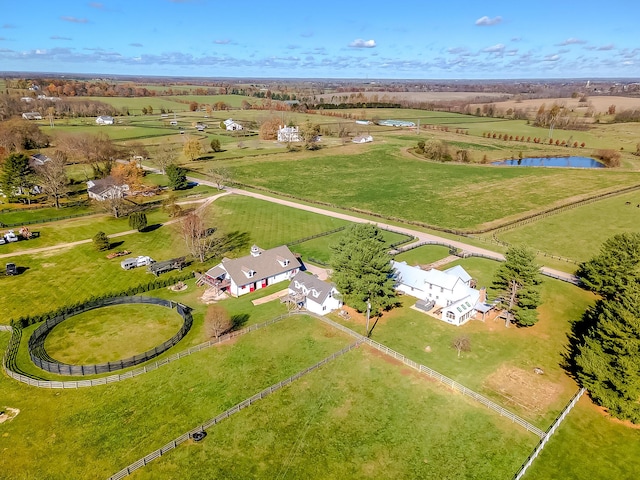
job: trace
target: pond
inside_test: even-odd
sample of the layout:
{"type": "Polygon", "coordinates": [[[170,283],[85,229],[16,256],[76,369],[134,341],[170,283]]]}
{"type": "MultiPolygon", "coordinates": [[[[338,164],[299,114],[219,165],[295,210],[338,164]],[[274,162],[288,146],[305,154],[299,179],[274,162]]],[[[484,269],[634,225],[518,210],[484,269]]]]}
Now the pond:
{"type": "Polygon", "coordinates": [[[580,168],[604,168],[603,164],[592,158],[579,156],[569,156],[565,157],[530,157],[519,159],[515,159],[498,162],[493,162],[492,165],[506,166],[551,167],[580,168]]]}

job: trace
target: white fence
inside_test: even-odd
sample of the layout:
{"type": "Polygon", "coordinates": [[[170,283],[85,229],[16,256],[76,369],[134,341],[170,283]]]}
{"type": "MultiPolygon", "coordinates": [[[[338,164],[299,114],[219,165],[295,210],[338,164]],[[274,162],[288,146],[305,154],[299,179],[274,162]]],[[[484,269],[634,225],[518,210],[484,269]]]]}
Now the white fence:
{"type": "Polygon", "coordinates": [[[528,458],[517,473],[514,475],[513,480],[520,480],[546,445],[550,437],[556,430],[584,393],[586,389],[581,388],[575,395],[559,416],[557,418],[536,447],[533,452],[528,458]]]}
{"type": "Polygon", "coordinates": [[[13,360],[9,358],[12,349],[15,355],[17,347],[14,343],[17,337],[13,335],[4,357],[3,362],[3,369],[9,376],[16,380],[29,385],[42,388],[57,389],[74,389],[108,384],[125,380],[155,370],[160,367],[202,350],[213,346],[225,341],[268,326],[273,324],[288,317],[290,315],[283,315],[260,324],[256,324],[237,331],[231,332],[220,337],[189,348],[157,361],[151,364],[143,366],[125,373],[112,375],[96,379],[72,381],[53,381],[36,379],[13,371],[9,365],[13,360]]]}
{"type": "Polygon", "coordinates": [[[346,327],[329,319],[319,316],[313,315],[317,318],[331,325],[335,328],[351,335],[379,351],[384,353],[400,361],[404,364],[432,378],[465,395],[470,397],[523,427],[541,438],[546,435],[542,430],[489,399],[478,393],[453,380],[426,366],[420,364],[391,349],[384,345],[361,335],[346,327]]]}
{"type": "Polygon", "coordinates": [[[129,475],[136,470],[144,466],[151,461],[161,456],[193,436],[193,434],[206,430],[271,394],[290,384],[296,380],[341,356],[355,348],[363,342],[357,341],[313,365],[279,382],[244,400],[217,416],[205,422],[199,426],[180,436],[158,449],[133,463],[111,476],[108,480],[119,480],[129,475]]]}

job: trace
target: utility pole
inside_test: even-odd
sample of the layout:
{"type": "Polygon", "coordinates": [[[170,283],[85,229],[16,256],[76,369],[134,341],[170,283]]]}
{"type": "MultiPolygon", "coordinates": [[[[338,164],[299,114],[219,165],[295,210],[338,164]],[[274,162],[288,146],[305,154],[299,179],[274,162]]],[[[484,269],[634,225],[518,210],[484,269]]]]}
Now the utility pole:
{"type": "Polygon", "coordinates": [[[367,299],[367,306],[366,325],[366,336],[369,337],[369,326],[370,314],[371,306],[370,299],[367,299]]]}

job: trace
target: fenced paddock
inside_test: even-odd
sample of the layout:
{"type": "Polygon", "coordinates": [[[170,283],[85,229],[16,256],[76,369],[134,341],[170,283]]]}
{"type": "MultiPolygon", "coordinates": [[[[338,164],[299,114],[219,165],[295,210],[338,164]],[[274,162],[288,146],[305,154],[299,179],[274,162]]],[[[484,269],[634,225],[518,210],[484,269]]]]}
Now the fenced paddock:
{"type": "Polygon", "coordinates": [[[102,374],[124,369],[144,363],[160,355],[178,343],[189,331],[193,322],[189,307],[178,303],[153,297],[135,296],[125,296],[103,299],[86,303],[68,312],[47,320],[35,330],[28,342],[28,348],[31,361],[40,368],[48,372],[61,375],[80,376],[102,374]],[[58,362],[47,354],[44,345],[46,338],[55,326],[73,316],[99,308],[126,304],[144,304],[157,305],[176,310],[183,319],[183,324],[178,332],[165,342],[141,354],[117,361],[100,364],[84,365],[71,365],[58,362]]]}
{"type": "Polygon", "coordinates": [[[156,450],[129,465],[110,477],[109,480],[118,480],[127,476],[136,470],[145,466],[153,460],[158,458],[169,451],[175,448],[198,432],[202,432],[216,425],[224,420],[288,385],[359,346],[362,342],[359,340],[336,352],[313,365],[275,384],[268,387],[228,409],[228,410],[185,433],[156,450]]]}

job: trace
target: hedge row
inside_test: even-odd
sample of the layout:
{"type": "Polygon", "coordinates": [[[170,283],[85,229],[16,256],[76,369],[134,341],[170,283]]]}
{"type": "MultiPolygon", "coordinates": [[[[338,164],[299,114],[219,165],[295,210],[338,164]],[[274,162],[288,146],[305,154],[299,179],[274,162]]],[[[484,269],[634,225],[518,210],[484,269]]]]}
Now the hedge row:
{"type": "Polygon", "coordinates": [[[12,319],[10,323],[12,327],[22,328],[66,314],[70,313],[74,311],[84,304],[119,296],[132,296],[161,288],[170,286],[180,281],[183,281],[193,277],[193,272],[187,272],[179,275],[154,279],[145,284],[140,284],[118,292],[113,292],[101,295],[90,297],[76,303],[62,306],[57,309],[38,315],[29,315],[21,317],[17,319],[12,319]]]}

